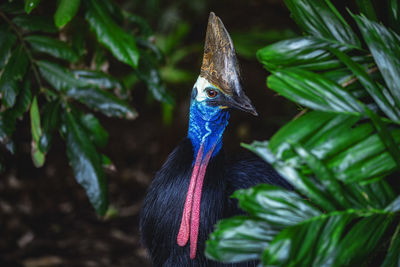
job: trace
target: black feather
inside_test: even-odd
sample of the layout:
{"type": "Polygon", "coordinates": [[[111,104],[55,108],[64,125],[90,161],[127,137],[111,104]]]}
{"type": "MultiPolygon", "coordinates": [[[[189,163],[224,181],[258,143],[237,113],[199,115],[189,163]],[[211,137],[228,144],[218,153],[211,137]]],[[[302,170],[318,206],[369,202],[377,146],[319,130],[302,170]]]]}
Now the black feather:
{"type": "Polygon", "coordinates": [[[177,243],[177,238],[187,191],[192,171],[193,151],[191,141],[186,138],[181,143],[169,156],[167,160],[155,177],[149,189],[142,208],[140,222],[140,227],[142,242],[147,249],[154,266],[256,266],[257,262],[249,262],[233,264],[223,264],[208,259],[204,256],[205,242],[218,220],[242,213],[235,200],[228,197],[237,189],[250,187],[260,183],[266,183],[275,184],[290,189],[290,185],[273,170],[266,162],[251,154],[237,158],[225,160],[223,149],[216,156],[211,159],[206,172],[202,193],[200,223],[197,253],[195,259],[191,260],[189,256],[189,245],[180,248],[177,243]]]}

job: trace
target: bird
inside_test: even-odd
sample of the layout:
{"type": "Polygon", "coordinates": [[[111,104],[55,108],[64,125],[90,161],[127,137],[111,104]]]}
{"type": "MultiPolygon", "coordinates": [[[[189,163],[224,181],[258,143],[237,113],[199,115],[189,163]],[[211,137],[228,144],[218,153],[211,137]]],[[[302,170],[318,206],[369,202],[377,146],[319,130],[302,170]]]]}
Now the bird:
{"type": "Polygon", "coordinates": [[[189,116],[189,123],[187,135],[172,152],[154,178],[145,197],[140,214],[140,226],[141,240],[154,266],[258,266],[256,261],[228,264],[212,261],[204,256],[205,243],[218,220],[243,213],[238,207],[236,199],[229,198],[235,190],[250,187],[262,183],[268,183],[290,189],[291,185],[283,178],[267,163],[253,154],[230,156],[225,154],[223,148],[223,134],[227,126],[231,111],[235,109],[258,115],[249,98],[245,95],[237,57],[233,43],[221,19],[211,12],[208,20],[203,59],[199,76],[192,89],[189,116]]]}

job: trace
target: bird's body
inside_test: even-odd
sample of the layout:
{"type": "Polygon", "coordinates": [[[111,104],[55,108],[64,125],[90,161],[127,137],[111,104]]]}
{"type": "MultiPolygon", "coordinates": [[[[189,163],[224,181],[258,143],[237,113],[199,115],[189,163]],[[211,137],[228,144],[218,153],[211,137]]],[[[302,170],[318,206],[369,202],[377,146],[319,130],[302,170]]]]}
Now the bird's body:
{"type": "Polygon", "coordinates": [[[224,264],[209,260],[204,255],[205,242],[218,220],[242,213],[234,200],[229,197],[237,189],[246,188],[262,183],[268,183],[290,188],[289,184],[282,178],[265,162],[254,155],[235,158],[226,157],[222,148],[222,137],[228,122],[231,108],[239,109],[253,114],[257,114],[250,101],[241,89],[239,72],[232,42],[221,21],[211,12],[207,32],[205,51],[201,73],[192,91],[188,135],[169,156],[165,163],[157,174],[150,187],[144,202],[141,213],[140,226],[142,241],[148,251],[154,266],[256,266],[257,262],[248,262],[232,264],[224,264]]]}

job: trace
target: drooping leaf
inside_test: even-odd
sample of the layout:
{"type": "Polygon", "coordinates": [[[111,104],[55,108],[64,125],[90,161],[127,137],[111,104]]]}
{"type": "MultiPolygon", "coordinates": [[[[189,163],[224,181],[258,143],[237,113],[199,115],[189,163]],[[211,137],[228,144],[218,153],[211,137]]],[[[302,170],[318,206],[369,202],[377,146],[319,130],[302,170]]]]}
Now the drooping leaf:
{"type": "Polygon", "coordinates": [[[313,109],[324,111],[337,112],[357,115],[363,112],[362,108],[354,97],[343,89],[342,87],[321,75],[304,70],[293,68],[289,69],[284,69],[274,72],[274,74],[269,76],[267,81],[268,87],[281,94],[285,97],[293,101],[313,109]]]}
{"type": "Polygon", "coordinates": [[[29,36],[25,37],[25,40],[29,42],[33,49],[41,52],[49,54],[55,57],[67,60],[73,62],[77,62],[78,56],[74,50],[66,43],[62,41],[52,38],[46,36],[32,35],[29,36]]]}
{"type": "Polygon", "coordinates": [[[95,145],[99,147],[103,147],[107,144],[109,135],[107,131],[103,128],[98,119],[92,114],[83,114],[85,115],[81,115],[80,120],[81,124],[85,129],[90,139],[95,145]]]}
{"type": "Polygon", "coordinates": [[[102,1],[89,0],[87,2],[88,6],[88,10],[85,17],[92,29],[95,33],[99,42],[106,46],[117,59],[131,66],[135,69],[137,68],[139,60],[139,53],[133,36],[130,35],[123,31],[112,19],[109,15],[105,7],[102,3],[102,1]]]}
{"type": "Polygon", "coordinates": [[[400,235],[399,237],[400,231],[400,223],[396,228],[396,229],[391,239],[391,242],[389,247],[388,252],[381,266],[383,267],[398,266],[400,265],[400,235]]]}
{"type": "Polygon", "coordinates": [[[101,158],[99,154],[83,128],[79,123],[79,119],[74,114],[73,107],[69,105],[68,110],[64,111],[63,121],[66,127],[64,133],[67,145],[67,153],[71,167],[73,168],[77,181],[84,188],[91,203],[99,215],[104,215],[108,206],[107,193],[106,178],[101,165],[101,158]]]}
{"type": "Polygon", "coordinates": [[[356,21],[365,41],[367,44],[384,79],[387,86],[394,98],[397,107],[400,107],[400,36],[394,32],[388,29],[384,26],[376,22],[372,22],[363,16],[353,16],[356,21]]]}
{"type": "Polygon", "coordinates": [[[72,98],[76,99],[88,106],[103,113],[108,116],[113,117],[119,117],[129,119],[135,119],[138,115],[136,111],[132,108],[124,101],[118,98],[111,93],[100,89],[95,87],[88,87],[86,88],[71,88],[67,91],[67,95],[72,98]]]}
{"type": "Polygon", "coordinates": [[[393,216],[377,212],[377,213],[354,211],[348,211],[331,213],[314,218],[306,222],[286,228],[276,236],[264,253],[262,259],[264,265],[271,266],[293,264],[293,266],[340,266],[361,263],[381,241],[393,220],[393,216]],[[374,228],[374,232],[369,230],[374,228]]]}
{"type": "Polygon", "coordinates": [[[207,242],[206,250],[205,252],[208,257],[215,260],[227,262],[236,262],[252,260],[259,258],[263,250],[278,232],[278,231],[261,219],[244,216],[237,216],[226,220],[220,220],[216,226],[216,231],[213,232],[207,242]]]}
{"type": "Polygon", "coordinates": [[[389,12],[389,18],[390,26],[399,33],[400,27],[399,23],[400,19],[400,5],[398,1],[396,0],[387,0],[389,12]]]}
{"type": "Polygon", "coordinates": [[[357,6],[360,12],[365,15],[368,19],[373,21],[377,21],[377,17],[375,13],[375,9],[372,1],[368,0],[356,0],[357,6]]]}
{"type": "Polygon", "coordinates": [[[43,166],[45,159],[45,154],[40,150],[39,145],[40,139],[42,135],[42,131],[41,126],[39,109],[36,96],[35,96],[32,101],[30,110],[31,128],[32,138],[31,149],[31,153],[33,162],[36,167],[40,167],[43,166]]]}
{"type": "Polygon", "coordinates": [[[285,2],[290,11],[292,16],[295,21],[303,30],[312,35],[318,37],[332,40],[352,46],[359,47],[360,43],[356,35],[348,24],[329,0],[322,1],[304,0],[285,0],[285,2]]]}
{"type": "Polygon", "coordinates": [[[24,8],[26,13],[29,14],[31,13],[33,9],[35,9],[40,2],[42,0],[24,0],[25,4],[24,8]]]}
{"type": "Polygon", "coordinates": [[[57,100],[53,100],[55,101],[47,102],[45,105],[43,109],[42,126],[43,124],[42,130],[42,134],[40,138],[39,146],[40,150],[47,153],[48,152],[53,139],[53,135],[54,131],[58,128],[58,126],[60,119],[60,113],[61,107],[60,102],[57,100]]]}
{"type": "Polygon", "coordinates": [[[27,69],[28,64],[28,60],[25,52],[23,46],[18,46],[12,53],[12,54],[8,61],[0,78],[0,92],[2,95],[2,100],[4,104],[8,107],[14,106],[16,98],[20,90],[20,82],[23,78],[27,69]]]}
{"type": "Polygon", "coordinates": [[[80,4],[80,0],[62,0],[60,1],[59,1],[57,9],[55,14],[54,15],[54,22],[57,27],[60,28],[66,25],[76,14],[79,8],[80,4]]]}
{"type": "Polygon", "coordinates": [[[40,15],[28,15],[24,14],[14,17],[12,20],[14,24],[23,29],[30,32],[39,31],[49,33],[54,33],[58,31],[56,27],[55,27],[51,18],[51,17],[40,15]]]}
{"type": "Polygon", "coordinates": [[[78,70],[74,70],[72,71],[74,75],[74,76],[80,78],[78,79],[84,81],[87,83],[94,86],[98,87],[102,89],[114,89],[118,92],[123,93],[120,91],[125,91],[126,89],[117,79],[105,73],[100,71],[78,70]]]}
{"type": "Polygon", "coordinates": [[[74,74],[67,69],[58,64],[42,60],[44,61],[38,61],[37,64],[39,68],[41,74],[54,88],[60,91],[64,91],[72,87],[83,87],[91,85],[86,82],[75,77],[74,74]]]}
{"type": "Polygon", "coordinates": [[[4,25],[1,25],[0,28],[0,69],[3,69],[8,59],[11,52],[11,50],[14,45],[16,41],[16,36],[7,29],[9,28],[4,25]]]}

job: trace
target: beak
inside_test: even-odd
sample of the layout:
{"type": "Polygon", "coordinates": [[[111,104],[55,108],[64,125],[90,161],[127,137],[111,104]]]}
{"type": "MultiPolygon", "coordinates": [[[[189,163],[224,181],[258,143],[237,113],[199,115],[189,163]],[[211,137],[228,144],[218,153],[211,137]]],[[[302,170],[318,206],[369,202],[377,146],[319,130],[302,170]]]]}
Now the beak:
{"type": "Polygon", "coordinates": [[[227,106],[236,109],[250,113],[255,116],[258,116],[258,114],[255,108],[248,97],[244,94],[240,95],[242,96],[236,96],[228,97],[227,100],[227,106]]]}

